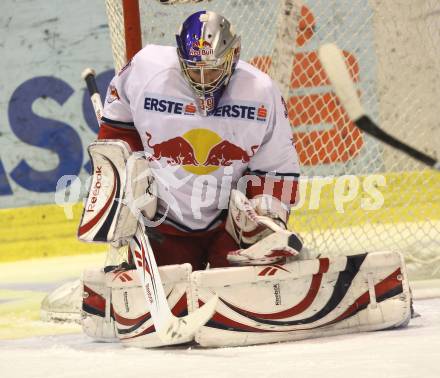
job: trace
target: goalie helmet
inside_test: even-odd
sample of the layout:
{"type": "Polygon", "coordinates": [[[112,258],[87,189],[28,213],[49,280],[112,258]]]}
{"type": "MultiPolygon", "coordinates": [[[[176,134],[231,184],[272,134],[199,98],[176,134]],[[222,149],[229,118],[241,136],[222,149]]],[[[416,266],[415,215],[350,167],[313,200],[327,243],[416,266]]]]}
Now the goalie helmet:
{"type": "Polygon", "coordinates": [[[189,16],[182,24],[176,37],[178,58],[185,78],[199,100],[199,108],[205,116],[213,113],[234,71],[239,58],[240,50],[240,39],[229,22],[222,16],[210,11],[199,11],[189,16]]]}

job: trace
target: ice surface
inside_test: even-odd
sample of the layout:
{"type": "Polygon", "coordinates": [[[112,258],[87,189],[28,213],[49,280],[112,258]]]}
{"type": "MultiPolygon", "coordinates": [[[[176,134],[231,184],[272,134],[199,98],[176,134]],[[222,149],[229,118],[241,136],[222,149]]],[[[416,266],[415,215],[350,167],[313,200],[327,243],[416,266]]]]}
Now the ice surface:
{"type": "Polygon", "coordinates": [[[397,377],[401,378],[410,377],[440,377],[440,365],[438,361],[440,354],[440,299],[417,301],[416,309],[422,316],[413,320],[407,329],[358,334],[259,346],[212,349],[204,349],[193,346],[172,347],[148,350],[144,349],[125,348],[117,344],[96,343],[81,334],[37,337],[13,340],[0,340],[0,369],[2,377],[50,378],[85,377],[173,377],[317,377],[397,377]]]}
{"type": "Polygon", "coordinates": [[[67,264],[65,259],[43,263],[38,261],[18,263],[0,264],[0,298],[5,300],[0,306],[0,378],[43,378],[122,377],[126,378],[183,377],[231,377],[238,378],[279,377],[360,378],[365,377],[440,378],[440,298],[416,300],[415,309],[421,316],[412,320],[408,328],[395,330],[339,336],[295,342],[237,348],[204,349],[193,345],[152,349],[125,348],[119,344],[97,343],[83,335],[78,325],[56,325],[39,321],[38,306],[43,294],[43,290],[71,278],[76,278],[79,270],[85,265],[102,261],[102,256],[94,256],[82,264],[67,264]]]}

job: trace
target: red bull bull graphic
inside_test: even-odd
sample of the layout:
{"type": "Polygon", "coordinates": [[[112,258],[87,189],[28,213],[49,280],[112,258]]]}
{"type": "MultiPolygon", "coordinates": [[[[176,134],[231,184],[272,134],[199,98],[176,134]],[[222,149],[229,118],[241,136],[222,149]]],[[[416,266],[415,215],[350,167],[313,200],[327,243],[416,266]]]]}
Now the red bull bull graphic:
{"type": "Polygon", "coordinates": [[[174,165],[180,165],[184,169],[192,173],[199,174],[207,174],[223,167],[231,166],[235,162],[248,163],[257,150],[260,145],[253,145],[250,152],[240,146],[222,138],[213,131],[206,129],[193,129],[180,136],[154,144],[150,141],[154,138],[150,133],[146,132],[147,140],[147,146],[153,150],[148,160],[159,160],[163,158],[167,158],[167,164],[174,165]]]}
{"type": "Polygon", "coordinates": [[[200,38],[196,40],[198,41],[193,42],[193,43],[190,49],[189,54],[191,56],[201,56],[212,55],[213,53],[212,45],[207,41],[202,38],[200,38]]]}
{"type": "Polygon", "coordinates": [[[149,158],[150,161],[154,160],[158,160],[162,158],[168,158],[167,163],[173,165],[192,165],[197,166],[199,164],[195,156],[194,150],[190,143],[187,140],[180,136],[169,139],[153,145],[150,144],[152,137],[152,135],[146,132],[147,137],[147,141],[148,147],[153,148],[153,154],[149,158]]]}
{"type": "Polygon", "coordinates": [[[229,166],[235,161],[240,161],[243,163],[248,163],[258,147],[258,145],[251,146],[251,155],[248,154],[247,151],[236,145],[228,141],[224,140],[212,147],[204,164],[202,165],[208,166],[212,165],[221,166],[229,166]]]}

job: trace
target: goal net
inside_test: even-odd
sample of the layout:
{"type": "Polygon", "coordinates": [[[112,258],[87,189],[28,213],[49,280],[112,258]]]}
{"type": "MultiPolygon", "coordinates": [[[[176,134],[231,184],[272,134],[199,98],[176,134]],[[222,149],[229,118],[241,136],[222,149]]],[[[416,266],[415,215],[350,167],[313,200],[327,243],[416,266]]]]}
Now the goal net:
{"type": "Polygon", "coordinates": [[[318,253],[330,255],[389,249],[403,252],[408,263],[410,278],[440,278],[440,174],[432,171],[359,131],[349,120],[334,94],[317,58],[317,49],[322,43],[335,42],[343,51],[351,74],[368,114],[386,131],[430,155],[439,157],[440,130],[438,112],[440,104],[440,4],[437,0],[209,0],[202,1],[187,0],[106,0],[116,70],[120,69],[140,47],[150,43],[175,46],[175,35],[181,22],[190,14],[201,9],[213,10],[225,16],[234,24],[242,39],[241,58],[253,64],[277,81],[287,103],[289,116],[301,165],[300,200],[292,211],[291,226],[303,234],[307,246],[318,253]]]}

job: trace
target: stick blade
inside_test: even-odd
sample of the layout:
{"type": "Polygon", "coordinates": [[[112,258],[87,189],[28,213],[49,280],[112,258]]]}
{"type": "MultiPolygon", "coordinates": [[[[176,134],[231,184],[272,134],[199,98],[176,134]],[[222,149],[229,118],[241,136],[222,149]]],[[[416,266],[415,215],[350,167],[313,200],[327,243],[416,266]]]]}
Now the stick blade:
{"type": "Polygon", "coordinates": [[[365,113],[360,101],[358,94],[345,62],[345,59],[342,52],[335,44],[328,43],[319,47],[318,52],[319,59],[333,87],[335,92],[341,103],[347,112],[351,120],[355,121],[364,115],[365,113]]]}
{"type": "Polygon", "coordinates": [[[198,329],[208,322],[213,315],[218,301],[218,296],[215,295],[204,305],[192,313],[184,317],[179,318],[174,316],[170,319],[170,323],[160,331],[157,333],[162,342],[167,343],[174,343],[180,340],[189,340],[193,338],[198,329]]]}

